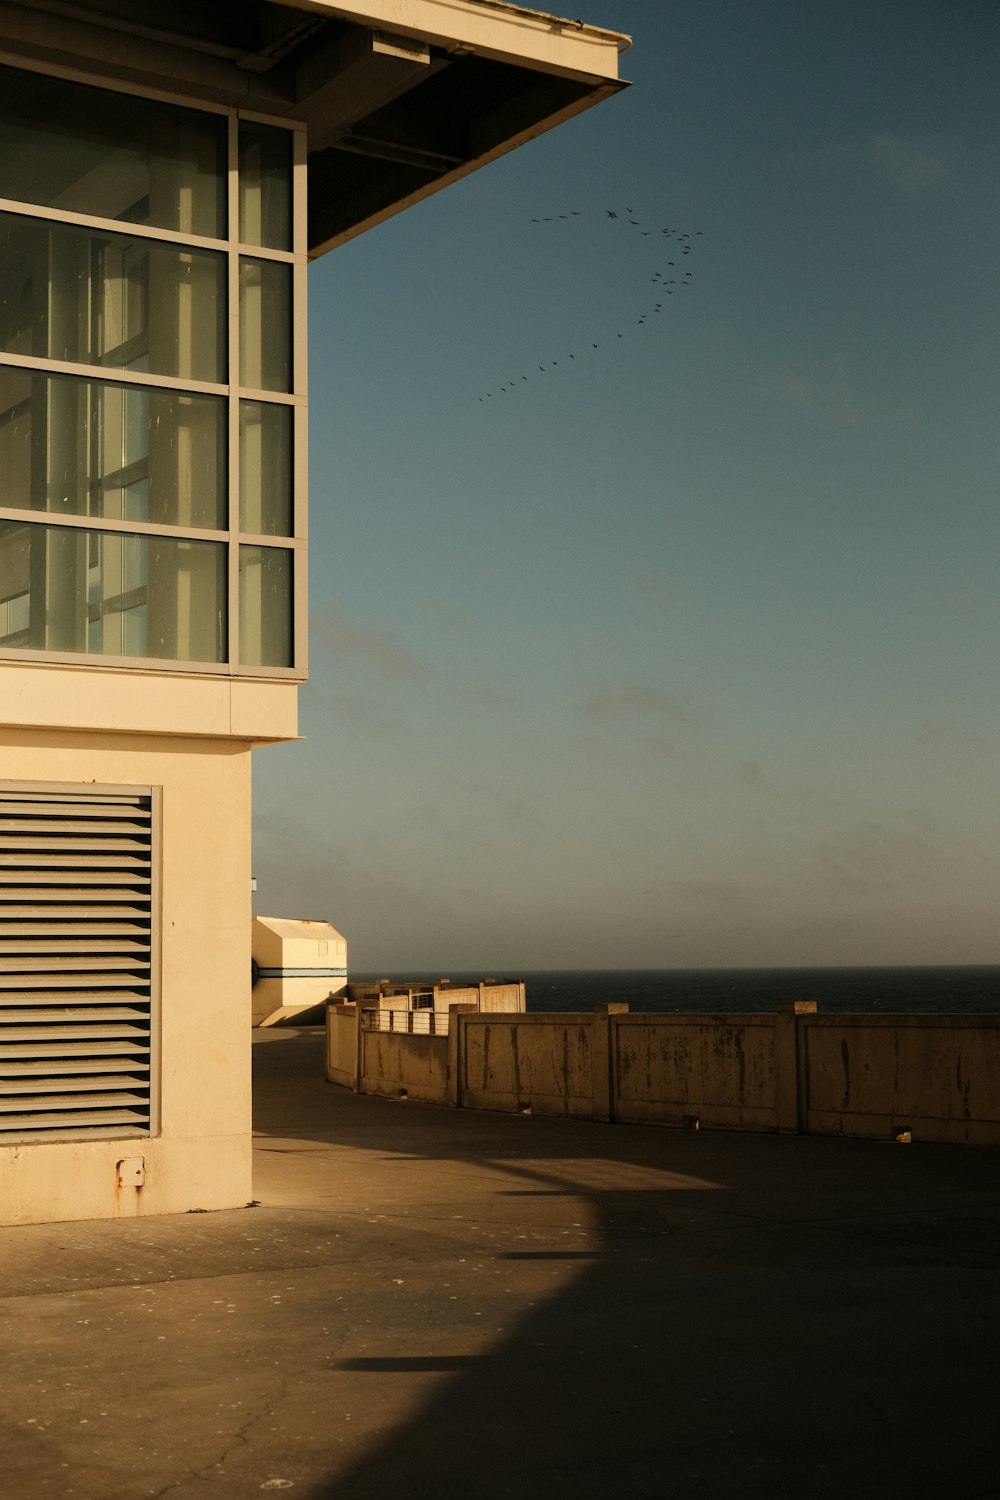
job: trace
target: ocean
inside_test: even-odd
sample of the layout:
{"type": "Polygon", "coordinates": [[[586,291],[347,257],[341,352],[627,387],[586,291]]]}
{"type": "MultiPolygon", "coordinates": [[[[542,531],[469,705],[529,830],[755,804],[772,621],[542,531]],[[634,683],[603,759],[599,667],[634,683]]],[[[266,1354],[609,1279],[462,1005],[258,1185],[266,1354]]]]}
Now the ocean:
{"type": "MultiPolygon", "coordinates": [[[[690,970],[669,969],[498,971],[446,971],[454,985],[490,977],[524,979],[528,1012],[588,1011],[605,1002],[625,1002],[635,1012],[772,1012],[780,1003],[794,1000],[815,1001],[820,1012],[918,1013],[994,1013],[1000,1011],[1000,966],[961,966],[949,967],[805,968],[690,970]]],[[[443,978],[441,973],[411,971],[405,974],[351,975],[351,979],[385,977],[431,984],[443,978]]]]}

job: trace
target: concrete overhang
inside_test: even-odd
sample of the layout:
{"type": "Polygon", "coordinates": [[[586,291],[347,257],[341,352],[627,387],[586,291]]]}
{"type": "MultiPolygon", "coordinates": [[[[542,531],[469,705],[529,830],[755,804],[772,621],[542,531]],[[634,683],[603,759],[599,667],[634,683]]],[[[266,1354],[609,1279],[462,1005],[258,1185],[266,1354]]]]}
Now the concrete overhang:
{"type": "Polygon", "coordinates": [[[628,85],[618,78],[618,55],[630,45],[628,36],[573,20],[563,20],[504,0],[102,0],[0,0],[0,46],[7,61],[31,60],[192,98],[305,122],[309,141],[309,254],[318,256],[628,85]]]}

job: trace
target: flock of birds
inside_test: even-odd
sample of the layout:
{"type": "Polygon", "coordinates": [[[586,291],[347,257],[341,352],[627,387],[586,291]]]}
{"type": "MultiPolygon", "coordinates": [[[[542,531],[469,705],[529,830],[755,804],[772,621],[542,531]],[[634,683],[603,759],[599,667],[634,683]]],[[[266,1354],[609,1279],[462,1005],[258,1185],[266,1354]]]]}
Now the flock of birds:
{"type": "MultiPolygon", "coordinates": [[[[510,393],[544,374],[588,356],[610,343],[624,339],[628,333],[651,325],[654,318],[662,315],[666,307],[665,299],[691,285],[693,273],[690,268],[684,270],[684,259],[692,253],[693,241],[704,234],[702,230],[690,232],[673,227],[646,228],[631,208],[604,210],[603,222],[633,229],[641,236],[655,238],[660,247],[661,268],[653,270],[651,281],[657,290],[650,299],[653,305],[645,308],[636,319],[624,324],[617,332],[616,337],[607,334],[601,342],[589,341],[589,349],[583,343],[578,349],[563,356],[562,360],[550,359],[516,379],[506,380],[494,390],[485,391],[477,396],[481,404],[497,395],[510,393]],[[667,276],[667,271],[678,273],[667,276]]],[[[531,218],[530,223],[540,225],[587,217],[582,211],[574,210],[567,213],[531,218]]]]}

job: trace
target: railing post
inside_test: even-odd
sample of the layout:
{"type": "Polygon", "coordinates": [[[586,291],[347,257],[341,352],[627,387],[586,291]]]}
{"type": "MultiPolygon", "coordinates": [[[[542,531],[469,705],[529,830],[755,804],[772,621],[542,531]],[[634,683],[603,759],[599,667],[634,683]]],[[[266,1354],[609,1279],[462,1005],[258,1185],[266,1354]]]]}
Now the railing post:
{"type": "Polygon", "coordinates": [[[803,1022],[800,1018],[817,1013],[817,1004],[811,1001],[792,1001],[779,1004],[775,1019],[774,1043],[775,1069],[775,1124],[779,1133],[801,1133],[805,1125],[807,1083],[803,1039],[803,1022]]]}
{"type": "Polygon", "coordinates": [[[629,1012],[628,1003],[602,1003],[594,1007],[591,1023],[592,1089],[593,1098],[592,1115],[594,1120],[607,1122],[613,1120],[617,1114],[616,1083],[616,1064],[615,1049],[612,1043],[612,1016],[629,1012]]]}

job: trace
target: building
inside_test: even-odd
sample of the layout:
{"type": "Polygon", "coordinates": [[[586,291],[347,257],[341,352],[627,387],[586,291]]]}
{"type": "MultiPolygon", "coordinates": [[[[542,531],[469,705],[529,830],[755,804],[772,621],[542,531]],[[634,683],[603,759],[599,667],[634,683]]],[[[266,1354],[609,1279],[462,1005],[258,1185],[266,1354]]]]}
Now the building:
{"type": "Polygon", "coordinates": [[[621,35],[495,0],[0,0],[0,1224],[217,1208],[250,1199],[250,759],[252,750],[296,737],[296,693],[306,674],[306,286],[308,261],[616,91],[621,35]]]}

